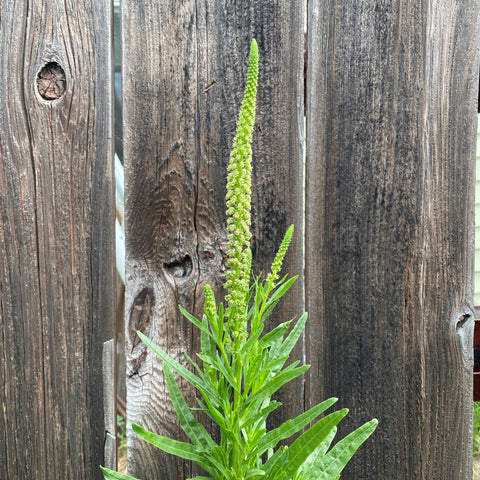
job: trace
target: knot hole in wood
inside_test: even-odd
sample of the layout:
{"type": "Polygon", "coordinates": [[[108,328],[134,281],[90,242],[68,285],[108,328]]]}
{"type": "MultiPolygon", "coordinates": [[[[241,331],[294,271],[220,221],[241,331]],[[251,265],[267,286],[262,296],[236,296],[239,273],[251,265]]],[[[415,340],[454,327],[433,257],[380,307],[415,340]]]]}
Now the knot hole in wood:
{"type": "Polygon", "coordinates": [[[41,69],[37,76],[37,80],[36,81],[39,94],[42,98],[48,101],[53,101],[62,97],[66,90],[66,76],[64,70],[57,62],[49,62],[41,69]]]}
{"type": "Polygon", "coordinates": [[[171,276],[177,278],[187,277],[191,274],[193,267],[193,263],[191,257],[187,254],[180,254],[170,262],[164,263],[163,265],[166,272],[171,276]]]}
{"type": "Polygon", "coordinates": [[[457,318],[455,328],[457,332],[465,326],[468,320],[468,319],[472,316],[464,312],[464,314],[462,314],[457,318]]]}

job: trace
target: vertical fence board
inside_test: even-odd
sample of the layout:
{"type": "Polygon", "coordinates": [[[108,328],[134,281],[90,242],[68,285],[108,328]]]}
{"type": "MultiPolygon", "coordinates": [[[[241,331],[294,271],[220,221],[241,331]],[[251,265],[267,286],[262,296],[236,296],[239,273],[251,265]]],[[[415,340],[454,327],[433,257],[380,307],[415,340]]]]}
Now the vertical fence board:
{"type": "Polygon", "coordinates": [[[477,1],[452,2],[436,0],[380,2],[368,0],[310,0],[309,5],[307,133],[306,301],[311,318],[307,362],[313,364],[306,394],[312,403],[331,395],[339,396],[341,404],[352,409],[341,434],[375,416],[380,420],[380,426],[341,477],[347,479],[471,479],[472,333],[473,172],[478,63],[477,59],[479,6],[477,1]]]}
{"type": "MultiPolygon", "coordinates": [[[[122,2],[124,155],[126,172],[126,321],[128,452],[128,470],[131,475],[152,478],[181,479],[192,474],[191,467],[144,444],[133,436],[130,425],[134,421],[160,434],[182,438],[165,386],[159,363],[141,343],[135,333],[139,328],[172,355],[185,362],[183,352],[193,353],[199,349],[199,336],[178,312],[179,303],[199,317],[203,313],[203,285],[210,283],[221,299],[226,245],[224,202],[227,163],[246,77],[250,39],[255,36],[260,46],[261,69],[254,151],[254,242],[255,272],[264,271],[290,222],[297,225],[297,233],[286,265],[291,274],[301,273],[303,252],[302,231],[302,161],[303,95],[303,64],[302,5],[280,1],[270,2],[254,1],[247,6],[232,2],[163,2],[142,0],[122,2]]],[[[275,321],[282,321],[302,312],[303,288],[300,281],[275,321]]],[[[300,380],[285,396],[285,416],[303,410],[303,390],[300,380]]],[[[182,383],[182,387],[192,405],[195,395],[182,383]]],[[[301,345],[296,354],[301,358],[303,350],[301,345]]]]}
{"type": "Polygon", "coordinates": [[[101,0],[1,2],[0,33],[2,81],[0,85],[0,317],[1,325],[0,350],[0,479],[102,478],[98,467],[103,461],[105,432],[103,402],[102,343],[113,336],[115,268],[114,259],[114,194],[112,177],[111,24],[110,2],[101,0]],[[47,99],[39,95],[37,76],[44,66],[54,61],[64,69],[65,81],[55,68],[40,86],[47,99]]]}

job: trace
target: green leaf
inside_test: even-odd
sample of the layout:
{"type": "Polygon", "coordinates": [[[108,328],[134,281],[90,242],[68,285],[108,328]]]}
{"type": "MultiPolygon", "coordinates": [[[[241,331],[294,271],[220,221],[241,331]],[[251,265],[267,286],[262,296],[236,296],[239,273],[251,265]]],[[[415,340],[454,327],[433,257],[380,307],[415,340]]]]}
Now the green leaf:
{"type": "Polygon", "coordinates": [[[179,308],[183,316],[189,320],[189,321],[203,332],[207,333],[208,335],[212,335],[211,334],[207,327],[206,329],[204,324],[194,316],[187,311],[180,305],[179,304],[179,308]]]}
{"type": "Polygon", "coordinates": [[[218,351],[215,351],[214,356],[209,356],[202,354],[197,354],[198,357],[205,363],[209,365],[219,371],[232,387],[240,393],[240,389],[235,380],[231,374],[228,370],[223,358],[219,355],[218,351]]]}
{"type": "Polygon", "coordinates": [[[213,334],[210,330],[209,321],[206,315],[203,315],[202,322],[203,328],[201,332],[201,353],[207,353],[211,356],[216,349],[215,343],[218,343],[218,339],[214,338],[216,334],[214,329],[213,334]]]}
{"type": "Polygon", "coordinates": [[[278,303],[280,299],[287,291],[298,277],[293,277],[287,280],[288,276],[286,275],[278,284],[278,288],[274,292],[270,298],[266,298],[269,294],[271,285],[259,285],[255,288],[262,292],[261,296],[258,300],[260,303],[257,308],[257,312],[252,323],[252,327],[254,325],[263,324],[270,315],[278,303]]]}
{"type": "Polygon", "coordinates": [[[330,451],[313,466],[311,480],[329,480],[338,476],[357,450],[370,436],[374,431],[378,424],[378,420],[373,419],[355,430],[336,444],[330,451]]]}
{"type": "Polygon", "coordinates": [[[248,365],[245,366],[245,390],[249,391],[250,389],[258,390],[263,383],[259,383],[265,380],[267,372],[263,373],[263,379],[260,379],[263,369],[263,364],[267,356],[268,352],[260,352],[258,353],[250,352],[248,365]],[[254,386],[258,384],[259,386],[255,389],[254,386]]]}
{"type": "Polygon", "coordinates": [[[263,348],[269,347],[272,345],[285,335],[290,327],[291,321],[282,323],[261,338],[260,342],[263,348]]]}
{"type": "MultiPolygon", "coordinates": [[[[249,434],[246,429],[242,429],[242,435],[245,440],[246,445],[253,447],[259,442],[261,438],[265,435],[266,429],[261,426],[258,426],[254,429],[250,429],[249,434]]],[[[251,452],[247,450],[246,458],[252,458],[251,452]]]]}
{"type": "Polygon", "coordinates": [[[192,477],[186,480],[213,480],[209,477],[201,476],[194,476],[196,477],[192,477]]]}
{"type": "Polygon", "coordinates": [[[278,347],[278,351],[273,346],[271,352],[274,355],[281,357],[289,356],[293,348],[296,344],[303,331],[308,317],[307,313],[304,313],[299,319],[296,323],[294,327],[284,342],[278,347]]]}
{"type": "MultiPolygon", "coordinates": [[[[211,385],[210,377],[209,377],[208,373],[207,373],[199,367],[197,363],[185,352],[183,352],[183,353],[185,357],[188,361],[194,368],[198,375],[198,378],[203,382],[202,385],[211,385]]],[[[201,355],[202,354],[197,354],[197,356],[201,355]]],[[[210,358],[207,355],[206,358],[210,358]]]]}
{"type": "Polygon", "coordinates": [[[168,365],[164,362],[163,366],[167,387],[180,424],[182,428],[193,443],[207,450],[214,447],[216,444],[203,426],[197,423],[188,406],[185,401],[181,392],[168,365]]]}
{"type": "Polygon", "coordinates": [[[275,291],[271,295],[268,300],[267,305],[279,303],[278,302],[280,299],[291,287],[298,277],[298,276],[291,277],[287,281],[287,275],[279,282],[275,291]]]}
{"type": "Polygon", "coordinates": [[[313,452],[303,463],[299,470],[297,472],[297,476],[302,479],[307,480],[312,478],[312,468],[316,463],[316,462],[320,461],[327,451],[331,444],[337,432],[337,428],[335,426],[324,440],[313,452]]]}
{"type": "MultiPolygon", "coordinates": [[[[200,389],[200,393],[201,393],[206,405],[202,410],[210,416],[210,417],[227,435],[231,435],[227,426],[226,420],[224,415],[213,405],[207,394],[200,389]]],[[[201,402],[197,400],[201,406],[203,406],[201,402]]],[[[231,438],[234,442],[234,437],[228,437],[231,438]]]]}
{"type": "Polygon", "coordinates": [[[242,417],[240,421],[240,428],[246,428],[251,425],[261,420],[265,420],[269,414],[283,404],[275,401],[271,401],[268,405],[256,413],[252,415],[250,411],[247,411],[242,417]]]}
{"type": "Polygon", "coordinates": [[[223,342],[224,326],[224,310],[223,303],[218,304],[218,313],[217,324],[215,328],[216,335],[218,340],[218,342],[223,342]]]}
{"type": "MultiPolygon", "coordinates": [[[[285,451],[270,473],[270,476],[276,480],[286,480],[291,478],[309,456],[324,440],[328,436],[332,430],[345,416],[348,412],[347,408],[333,413],[321,419],[305,432],[288,448],[285,451]]],[[[267,472],[269,460],[264,467],[267,472]]]]}
{"type": "Polygon", "coordinates": [[[287,458],[287,454],[288,446],[281,446],[272,454],[273,450],[269,450],[268,455],[268,459],[262,467],[266,471],[267,478],[277,479],[275,477],[270,475],[270,472],[275,470],[278,465],[284,464],[287,458]]]}
{"type": "MultiPolygon", "coordinates": [[[[272,360],[274,361],[266,362],[265,358],[269,355],[265,351],[263,357],[257,356],[252,359],[246,374],[245,384],[247,389],[251,389],[253,394],[257,392],[265,385],[267,381],[273,378],[281,369],[287,359],[286,357],[272,360]]],[[[299,363],[297,360],[296,365],[299,363]]],[[[287,372],[287,369],[283,370],[287,372]]]]}
{"type": "Polygon", "coordinates": [[[191,444],[174,440],[170,438],[155,434],[152,432],[148,431],[136,424],[132,423],[132,428],[137,435],[145,441],[166,452],[184,459],[194,461],[205,470],[212,474],[212,464],[223,476],[227,477],[229,472],[212,456],[207,454],[203,451],[199,451],[197,447],[191,444]]]}
{"type": "Polygon", "coordinates": [[[260,325],[254,330],[253,331],[253,327],[247,340],[241,349],[242,353],[246,352],[250,352],[254,345],[257,341],[263,331],[264,327],[264,325],[260,325]]]}
{"type": "Polygon", "coordinates": [[[211,400],[217,397],[216,392],[211,387],[185,367],[171,357],[159,347],[153,343],[150,339],[138,330],[137,333],[140,338],[159,358],[165,362],[184,379],[198,389],[202,389],[209,396],[211,400]]]}
{"type": "Polygon", "coordinates": [[[191,444],[174,440],[170,438],[155,434],[134,423],[132,423],[133,430],[139,437],[145,441],[166,452],[184,459],[194,461],[202,466],[204,458],[197,453],[197,448],[191,444]]]}
{"type": "Polygon", "coordinates": [[[109,480],[139,480],[136,478],[122,473],[116,472],[107,468],[100,466],[101,471],[102,470],[104,477],[104,479],[109,480]]]}
{"type": "MultiPolygon", "coordinates": [[[[288,357],[274,357],[273,360],[267,361],[269,362],[265,364],[264,369],[265,370],[270,373],[269,374],[269,378],[272,378],[274,374],[277,374],[282,368],[285,363],[288,359],[288,357]]],[[[296,361],[289,365],[289,368],[292,368],[292,365],[297,365],[301,362],[297,361],[296,361]]],[[[283,370],[286,371],[287,369],[283,370]]]]}
{"type": "Polygon", "coordinates": [[[337,401],[337,398],[330,398],[304,412],[293,419],[288,420],[274,430],[270,430],[263,438],[259,444],[257,452],[258,456],[262,455],[265,451],[276,446],[281,440],[286,439],[298,432],[314,420],[337,401]]]}
{"type": "Polygon", "coordinates": [[[300,367],[294,368],[277,373],[274,377],[267,381],[267,383],[254,394],[247,399],[245,403],[247,404],[268,398],[280,388],[285,384],[297,377],[301,375],[308,370],[309,366],[305,365],[300,367]]]}
{"type": "Polygon", "coordinates": [[[252,470],[247,473],[244,478],[249,478],[255,476],[263,476],[265,475],[265,471],[261,469],[254,469],[256,470],[252,470]]]}

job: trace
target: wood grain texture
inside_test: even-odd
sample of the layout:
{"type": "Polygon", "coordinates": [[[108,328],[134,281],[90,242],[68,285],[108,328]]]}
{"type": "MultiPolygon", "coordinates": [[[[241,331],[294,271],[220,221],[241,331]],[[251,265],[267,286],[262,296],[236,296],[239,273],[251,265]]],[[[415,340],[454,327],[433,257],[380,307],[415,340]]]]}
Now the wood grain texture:
{"type": "Polygon", "coordinates": [[[0,351],[0,479],[101,479],[98,466],[103,460],[105,429],[103,418],[102,344],[114,335],[115,282],[114,257],[114,194],[112,178],[111,21],[110,2],[98,0],[34,1],[27,2],[0,1],[0,43],[1,47],[0,120],[0,351]],[[54,63],[63,69],[65,80],[55,78],[55,88],[49,91],[61,98],[46,100],[40,96],[37,85],[38,74],[46,65],[54,63]]]}
{"type": "MultiPolygon", "coordinates": [[[[124,153],[126,173],[126,279],[126,331],[129,474],[146,479],[184,479],[193,473],[191,467],[144,444],[133,436],[130,427],[132,421],[161,434],[182,438],[158,362],[137,339],[135,332],[139,328],[170,354],[185,362],[184,351],[191,355],[200,348],[198,334],[179,314],[178,303],[198,316],[202,314],[204,284],[211,284],[220,300],[225,267],[225,195],[226,169],[246,77],[249,47],[252,36],[258,40],[261,57],[257,120],[254,136],[254,272],[265,270],[290,223],[296,223],[297,231],[285,268],[293,274],[301,274],[303,253],[302,230],[302,150],[303,106],[302,102],[303,68],[302,5],[281,1],[257,1],[241,5],[237,2],[211,2],[187,0],[180,2],[144,0],[123,2],[122,15],[123,47],[124,153]]],[[[288,302],[278,312],[275,323],[302,313],[303,285],[299,281],[288,302]]],[[[285,395],[284,417],[303,411],[303,388],[301,379],[285,395]]],[[[190,404],[194,404],[194,394],[181,384],[190,404]]],[[[301,360],[303,349],[301,344],[296,354],[301,360]]]]}
{"type": "Polygon", "coordinates": [[[453,2],[437,0],[379,2],[368,0],[313,0],[309,2],[307,137],[306,296],[311,321],[308,333],[307,362],[312,364],[307,394],[312,404],[328,396],[339,396],[341,405],[351,409],[340,435],[376,416],[380,426],[341,477],[347,479],[466,479],[472,476],[471,440],[472,384],[472,304],[473,200],[476,112],[479,64],[477,59],[479,6],[477,1],[453,2]]]}

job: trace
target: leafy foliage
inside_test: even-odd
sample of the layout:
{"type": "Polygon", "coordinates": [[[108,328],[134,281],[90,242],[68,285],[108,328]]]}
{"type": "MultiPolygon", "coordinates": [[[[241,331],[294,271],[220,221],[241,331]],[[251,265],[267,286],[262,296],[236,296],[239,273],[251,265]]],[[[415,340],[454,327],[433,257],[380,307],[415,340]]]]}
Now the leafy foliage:
{"type": "Polygon", "coordinates": [[[480,402],[474,402],[473,415],[473,452],[475,455],[480,454],[480,402]]]}
{"type": "MultiPolygon", "coordinates": [[[[138,331],[139,338],[163,361],[163,369],[170,396],[181,426],[192,443],[182,442],[150,432],[133,423],[133,430],[139,437],[166,452],[198,463],[210,476],[198,476],[193,480],[238,480],[242,479],[299,480],[335,480],[358,448],[374,431],[378,422],[374,419],[359,428],[330,448],[339,423],[349,412],[344,408],[319,418],[337,399],[328,399],[268,432],[266,425],[267,417],[282,404],[272,400],[272,395],[291,380],[305,373],[308,368],[297,361],[286,365],[291,352],[303,332],[307,318],[306,312],[295,322],[284,322],[265,334],[265,321],[296,279],[285,276],[279,280],[280,269],[293,234],[293,225],[288,230],[264,282],[258,276],[250,286],[251,258],[250,243],[251,149],[258,70],[258,45],[252,41],[247,84],[230,161],[227,185],[228,272],[226,284],[226,306],[216,303],[213,291],[207,284],[205,288],[204,316],[198,319],[180,307],[182,313],[201,333],[201,352],[197,355],[199,362],[187,357],[192,367],[191,372],[138,331]],[[195,387],[199,393],[198,408],[188,406],[175,380],[173,372],[195,387]],[[207,414],[220,428],[220,440],[217,444],[204,427],[196,421],[192,411],[199,409],[207,414]],[[289,447],[282,445],[282,441],[303,431],[289,447]]],[[[106,479],[132,480],[134,478],[102,468],[106,479]]]]}

